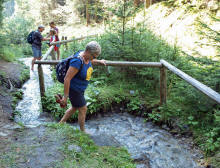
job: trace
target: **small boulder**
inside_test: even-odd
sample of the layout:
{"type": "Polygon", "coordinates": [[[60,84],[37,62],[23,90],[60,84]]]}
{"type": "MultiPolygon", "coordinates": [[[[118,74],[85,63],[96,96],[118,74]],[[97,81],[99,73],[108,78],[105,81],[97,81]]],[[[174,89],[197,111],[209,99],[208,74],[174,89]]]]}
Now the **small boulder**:
{"type": "Polygon", "coordinates": [[[80,147],[76,145],[72,144],[68,146],[68,150],[73,151],[73,150],[78,153],[82,151],[81,147],[80,147]]]}

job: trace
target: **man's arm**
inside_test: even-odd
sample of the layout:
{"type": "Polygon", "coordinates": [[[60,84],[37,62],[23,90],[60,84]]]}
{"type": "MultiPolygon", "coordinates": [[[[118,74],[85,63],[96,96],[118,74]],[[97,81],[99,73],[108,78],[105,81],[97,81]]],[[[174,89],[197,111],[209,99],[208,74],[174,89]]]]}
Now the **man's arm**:
{"type": "Polygon", "coordinates": [[[49,38],[42,38],[42,41],[49,41],[51,39],[49,38]]]}

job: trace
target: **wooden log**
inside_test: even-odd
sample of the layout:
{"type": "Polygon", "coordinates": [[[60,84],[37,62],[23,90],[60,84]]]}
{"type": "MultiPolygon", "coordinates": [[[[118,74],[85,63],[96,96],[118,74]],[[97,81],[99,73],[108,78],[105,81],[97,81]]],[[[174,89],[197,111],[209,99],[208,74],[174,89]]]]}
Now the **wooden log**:
{"type": "Polygon", "coordinates": [[[41,64],[38,64],[38,72],[39,80],[40,92],[41,100],[42,98],[45,94],[44,78],[43,74],[43,70],[41,64]]]}
{"type": "Polygon", "coordinates": [[[61,44],[70,42],[80,40],[87,38],[94,37],[98,35],[96,34],[97,35],[84,36],[79,38],[75,38],[70,40],[67,40],[59,41],[51,43],[51,45],[61,44]]]}
{"type": "Polygon", "coordinates": [[[45,54],[44,54],[42,59],[40,60],[46,60],[48,56],[53,50],[54,49],[54,45],[52,45],[45,54]]]}
{"type": "Polygon", "coordinates": [[[163,65],[160,69],[160,105],[165,104],[167,99],[167,89],[166,74],[166,69],[163,65]]]}
{"type": "Polygon", "coordinates": [[[190,76],[183,72],[167,62],[168,61],[162,60],[159,61],[167,68],[174,73],[187,82],[197,89],[201,92],[203,93],[213,100],[220,104],[220,94],[203,84],[190,76]]]}
{"type": "MultiPolygon", "coordinates": [[[[158,62],[135,62],[119,61],[106,61],[106,66],[113,66],[128,67],[126,66],[133,67],[154,67],[158,68],[162,67],[162,64],[158,62]]],[[[59,61],[55,61],[49,60],[51,61],[47,60],[48,61],[44,60],[42,61],[35,61],[35,64],[55,64],[55,65],[59,63],[59,61]]],[[[95,65],[100,66],[104,66],[103,64],[97,63],[92,65],[95,65]]]]}

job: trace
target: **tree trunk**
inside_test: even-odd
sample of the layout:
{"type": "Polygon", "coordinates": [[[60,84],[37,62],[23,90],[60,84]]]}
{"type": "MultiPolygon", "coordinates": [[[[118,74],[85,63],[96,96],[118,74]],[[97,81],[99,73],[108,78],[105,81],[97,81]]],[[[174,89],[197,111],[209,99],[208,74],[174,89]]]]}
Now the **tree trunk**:
{"type": "Polygon", "coordinates": [[[146,8],[148,8],[151,4],[152,6],[152,0],[146,0],[146,8]]]}
{"type": "Polygon", "coordinates": [[[89,6],[90,0],[86,0],[86,14],[87,26],[90,24],[90,19],[89,10],[89,6]]]}
{"type": "Polygon", "coordinates": [[[97,16],[98,10],[98,0],[95,0],[95,18],[94,18],[96,23],[98,23],[98,14],[97,16]]]}
{"type": "Polygon", "coordinates": [[[126,7],[126,0],[124,0],[123,9],[123,21],[122,25],[123,23],[122,27],[123,25],[122,36],[122,46],[124,46],[125,32],[125,23],[126,15],[125,17],[126,7]]]}
{"type": "Polygon", "coordinates": [[[142,0],[134,0],[134,6],[137,7],[140,5],[140,1],[142,0]]]}

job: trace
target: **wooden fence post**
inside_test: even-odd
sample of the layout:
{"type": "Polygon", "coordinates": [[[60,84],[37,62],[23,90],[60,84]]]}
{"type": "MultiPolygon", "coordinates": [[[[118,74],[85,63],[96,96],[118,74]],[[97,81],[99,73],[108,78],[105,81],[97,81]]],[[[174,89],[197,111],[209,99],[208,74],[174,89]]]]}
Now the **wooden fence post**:
{"type": "MultiPolygon", "coordinates": [[[[41,64],[38,65],[38,71],[39,81],[40,91],[41,101],[42,103],[42,98],[45,94],[44,78],[43,74],[43,70],[41,64]]],[[[42,107],[44,110],[43,104],[42,107]]]]}
{"type": "Polygon", "coordinates": [[[166,74],[166,70],[165,66],[162,66],[160,69],[160,105],[165,104],[166,104],[167,94],[167,89],[166,74]]]}
{"type": "MultiPolygon", "coordinates": [[[[65,50],[68,50],[68,45],[69,44],[65,43],[65,50]]],[[[67,40],[67,36],[65,36],[65,40],[67,40]]]]}

